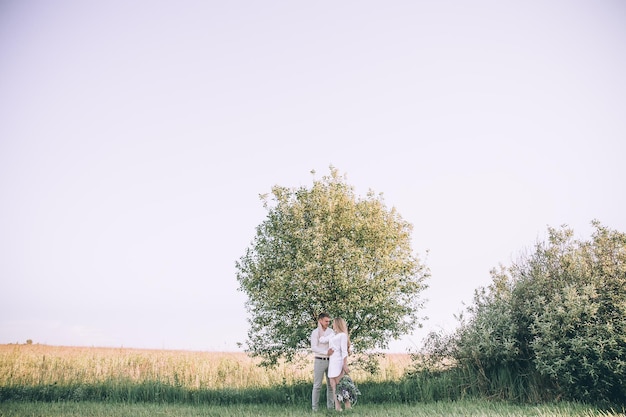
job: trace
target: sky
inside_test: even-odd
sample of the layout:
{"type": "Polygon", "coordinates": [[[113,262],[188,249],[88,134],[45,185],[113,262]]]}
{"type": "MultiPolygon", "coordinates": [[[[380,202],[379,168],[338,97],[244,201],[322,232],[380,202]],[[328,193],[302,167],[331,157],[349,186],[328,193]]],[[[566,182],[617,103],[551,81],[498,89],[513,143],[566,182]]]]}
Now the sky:
{"type": "Polygon", "coordinates": [[[547,227],[570,226],[581,239],[589,238],[594,218],[613,230],[626,231],[626,5],[619,0],[441,1],[151,1],[0,1],[0,343],[23,343],[212,351],[237,351],[248,330],[245,295],[238,290],[235,262],[245,253],[266,213],[259,198],[273,186],[308,187],[335,166],[360,196],[375,190],[413,226],[413,250],[431,270],[423,328],[390,343],[390,352],[416,350],[428,331],[453,331],[458,315],[479,287],[490,284],[490,269],[514,262],[546,236],[547,227]]]}

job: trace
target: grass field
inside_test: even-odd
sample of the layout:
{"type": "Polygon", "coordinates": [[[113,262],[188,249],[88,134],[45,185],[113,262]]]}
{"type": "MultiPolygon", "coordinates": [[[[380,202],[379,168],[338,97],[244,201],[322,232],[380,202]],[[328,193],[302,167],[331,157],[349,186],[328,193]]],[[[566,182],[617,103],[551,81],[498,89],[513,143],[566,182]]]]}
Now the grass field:
{"type": "MultiPolygon", "coordinates": [[[[0,345],[0,401],[19,400],[52,402],[57,401],[101,401],[130,403],[152,401],[174,403],[215,404],[270,403],[279,404],[292,404],[310,396],[312,372],[312,360],[308,357],[301,358],[293,363],[284,363],[272,369],[258,367],[258,360],[251,358],[244,353],[232,353],[100,348],[63,347],[39,345],[0,345]]],[[[388,355],[381,359],[379,372],[374,375],[355,369],[352,373],[353,379],[363,384],[381,384],[387,381],[398,381],[411,362],[409,355],[388,355]]]]}
{"type": "MultiPolygon", "coordinates": [[[[296,384],[305,381],[310,381],[312,374],[312,362],[310,357],[303,357],[291,364],[281,364],[277,368],[268,370],[257,366],[259,361],[242,352],[210,352],[132,349],[126,348],[103,348],[65,347],[41,345],[13,345],[0,345],[0,386],[112,383],[118,381],[137,383],[149,381],[168,385],[193,389],[239,389],[253,387],[257,388],[296,384]]],[[[406,368],[412,363],[408,354],[389,354],[380,359],[380,369],[376,376],[356,369],[351,373],[354,379],[362,381],[375,381],[396,380],[402,377],[406,368]]]]}
{"type": "Polygon", "coordinates": [[[343,415],[370,417],[493,417],[615,417],[625,415],[608,411],[600,411],[591,407],[570,403],[533,406],[514,405],[503,403],[493,403],[486,401],[459,401],[409,405],[405,404],[369,404],[359,405],[351,412],[337,413],[333,411],[324,411],[313,414],[308,407],[304,406],[250,405],[212,406],[172,404],[130,404],[90,402],[34,403],[12,402],[0,403],[0,417],[21,417],[25,416],[38,417],[151,417],[257,417],[292,417],[318,415],[320,416],[343,415]]]}
{"type": "MultiPolygon", "coordinates": [[[[35,345],[0,345],[0,417],[13,416],[182,416],[311,416],[310,401],[312,370],[311,358],[304,357],[294,363],[280,365],[274,369],[260,368],[256,360],[243,353],[231,353],[147,350],[120,348],[88,348],[35,345]]],[[[623,416],[617,412],[600,410],[591,406],[568,403],[548,404],[531,406],[467,398],[421,401],[425,396],[418,391],[432,390],[432,383],[427,381],[421,386],[406,382],[403,376],[412,363],[409,355],[393,354],[381,358],[379,372],[373,375],[356,369],[351,374],[363,393],[351,415],[364,416],[623,416]]],[[[317,415],[336,414],[322,412],[317,415]]]]}

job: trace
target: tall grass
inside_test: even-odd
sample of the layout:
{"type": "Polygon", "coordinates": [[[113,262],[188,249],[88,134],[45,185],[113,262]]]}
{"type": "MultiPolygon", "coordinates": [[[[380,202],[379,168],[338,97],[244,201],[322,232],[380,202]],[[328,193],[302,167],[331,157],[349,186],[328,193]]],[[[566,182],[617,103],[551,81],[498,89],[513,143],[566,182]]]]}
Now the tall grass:
{"type": "MultiPolygon", "coordinates": [[[[277,368],[267,369],[258,366],[259,361],[241,353],[173,351],[118,348],[89,348],[36,345],[0,345],[0,401],[12,400],[47,401],[67,400],[74,401],[123,401],[127,402],[150,401],[224,404],[264,402],[277,404],[299,402],[310,398],[312,374],[312,362],[310,357],[303,357],[292,363],[281,363],[277,368]]],[[[353,370],[352,375],[357,383],[385,385],[387,381],[399,381],[411,362],[409,355],[393,354],[380,358],[379,371],[374,375],[361,370],[353,370]]]]}
{"type": "Polygon", "coordinates": [[[305,378],[305,371],[296,367],[283,366],[271,372],[264,372],[257,368],[254,360],[241,353],[221,353],[151,350],[62,347],[33,345],[6,345],[0,347],[0,386],[67,384],[85,383],[90,384],[116,381],[138,383],[149,381],[173,386],[199,389],[242,388],[252,386],[261,387],[279,384],[286,380],[292,382],[305,378]]]}
{"type": "MultiPolygon", "coordinates": [[[[284,407],[288,410],[309,409],[312,384],[312,361],[310,357],[304,357],[294,363],[282,363],[274,369],[261,368],[258,361],[242,353],[201,352],[102,348],[59,347],[40,345],[0,345],[0,415],[8,415],[6,409],[28,403],[79,403],[130,404],[149,403],[166,405],[181,404],[202,407],[216,407],[231,406],[249,408],[258,405],[284,407]]],[[[355,369],[350,373],[363,394],[359,401],[359,410],[379,404],[399,411],[402,405],[417,405],[451,403],[469,404],[477,400],[507,400],[519,404],[532,402],[541,395],[532,392],[533,382],[516,380],[505,374],[488,377],[489,385],[478,384],[476,376],[460,368],[440,369],[422,369],[417,372],[406,372],[414,369],[415,363],[409,354],[391,354],[380,358],[378,372],[374,374],[355,369]]],[[[421,415],[403,408],[398,413],[371,415],[421,415]]],[[[44,415],[28,412],[27,415],[44,415]]],[[[196,415],[214,415],[201,413],[196,415]]]]}

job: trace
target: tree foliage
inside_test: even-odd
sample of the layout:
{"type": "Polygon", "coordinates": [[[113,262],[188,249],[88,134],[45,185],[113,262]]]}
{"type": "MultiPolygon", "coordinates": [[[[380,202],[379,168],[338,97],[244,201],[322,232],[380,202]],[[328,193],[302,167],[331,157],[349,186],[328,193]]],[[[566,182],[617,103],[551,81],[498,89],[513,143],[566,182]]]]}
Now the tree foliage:
{"type": "Polygon", "coordinates": [[[317,324],[316,317],[322,311],[345,318],[349,325],[352,344],[356,351],[387,347],[389,341],[411,331],[419,322],[418,312],[424,303],[419,297],[425,286],[428,270],[413,253],[411,247],[412,226],[402,218],[394,208],[388,210],[381,196],[370,191],[365,198],[360,198],[332,166],[330,175],[314,181],[312,187],[288,188],[274,185],[271,195],[261,196],[268,216],[256,229],[256,237],[236,265],[240,290],[246,293],[250,327],[248,332],[247,351],[253,355],[262,357],[266,365],[274,364],[281,357],[291,360],[296,353],[309,347],[309,334],[317,324]]]}
{"type": "Polygon", "coordinates": [[[450,354],[459,366],[471,370],[479,383],[485,383],[504,370],[518,381],[532,381],[541,385],[534,390],[550,396],[593,402],[622,403],[626,393],[626,234],[608,229],[594,220],[595,231],[589,241],[576,240],[572,230],[566,227],[548,229],[549,241],[537,243],[533,252],[508,268],[492,272],[492,285],[477,291],[473,304],[468,308],[469,318],[461,320],[461,325],[451,340],[450,354]]]}

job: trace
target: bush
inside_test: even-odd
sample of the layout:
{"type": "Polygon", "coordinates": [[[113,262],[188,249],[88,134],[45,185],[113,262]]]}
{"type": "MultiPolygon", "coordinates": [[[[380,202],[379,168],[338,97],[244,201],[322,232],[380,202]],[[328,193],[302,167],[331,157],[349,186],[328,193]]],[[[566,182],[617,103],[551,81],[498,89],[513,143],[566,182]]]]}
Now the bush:
{"type": "Polygon", "coordinates": [[[573,241],[570,233],[551,231],[551,245],[538,251],[533,263],[548,265],[551,274],[536,281],[535,285],[544,289],[545,295],[537,297],[537,306],[534,310],[530,330],[533,337],[530,343],[530,349],[534,354],[534,364],[539,372],[554,381],[568,398],[589,401],[612,402],[624,402],[626,393],[626,235],[611,231],[594,222],[596,230],[589,242],[573,241]],[[559,286],[549,281],[553,277],[557,277],[559,286]]]}
{"type": "Polygon", "coordinates": [[[446,337],[432,336],[426,350],[430,358],[444,358],[454,365],[454,372],[467,375],[468,390],[499,398],[532,401],[562,398],[607,404],[624,404],[626,391],[626,235],[603,227],[597,222],[592,222],[595,230],[590,241],[581,241],[573,239],[573,231],[564,227],[560,229],[549,228],[549,242],[536,244],[534,252],[507,269],[492,272],[492,285],[476,291],[473,304],[467,310],[468,318],[460,317],[460,326],[454,334],[446,337]]]}

